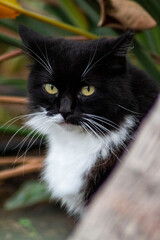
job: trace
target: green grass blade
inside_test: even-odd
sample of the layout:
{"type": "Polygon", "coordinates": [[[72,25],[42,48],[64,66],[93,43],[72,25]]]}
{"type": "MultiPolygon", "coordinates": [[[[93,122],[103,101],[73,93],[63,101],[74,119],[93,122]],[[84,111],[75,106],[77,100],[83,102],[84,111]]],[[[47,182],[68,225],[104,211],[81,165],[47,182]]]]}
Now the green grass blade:
{"type": "MultiPolygon", "coordinates": [[[[42,202],[50,199],[50,194],[46,191],[46,187],[44,183],[42,182],[38,182],[31,180],[22,184],[19,190],[13,195],[5,202],[5,209],[10,210],[17,209],[15,208],[30,206],[36,203],[42,202]]],[[[22,221],[24,222],[23,225],[27,225],[26,223],[28,222],[24,221],[26,222],[22,221]]],[[[36,239],[41,239],[39,238],[33,238],[36,239]]]]}

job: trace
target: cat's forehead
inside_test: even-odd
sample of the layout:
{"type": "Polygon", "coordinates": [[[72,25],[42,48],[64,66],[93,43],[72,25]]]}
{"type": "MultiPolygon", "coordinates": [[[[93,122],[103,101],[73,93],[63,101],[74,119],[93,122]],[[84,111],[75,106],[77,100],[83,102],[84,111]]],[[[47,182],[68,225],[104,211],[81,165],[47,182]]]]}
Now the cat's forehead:
{"type": "Polygon", "coordinates": [[[110,50],[110,41],[106,41],[106,40],[102,38],[102,39],[91,40],[81,41],[70,40],[62,39],[58,39],[50,42],[48,48],[49,46],[50,51],[54,53],[60,57],[75,56],[79,57],[79,56],[83,57],[92,55],[93,53],[95,57],[101,53],[106,52],[110,50]]]}
{"type": "Polygon", "coordinates": [[[118,56],[125,57],[128,50],[133,39],[134,33],[130,31],[127,32],[118,38],[116,39],[113,38],[109,40],[105,38],[96,39],[87,41],[77,41],[62,39],[58,39],[50,37],[43,37],[37,33],[30,29],[20,24],[19,28],[19,32],[22,40],[24,44],[24,48],[29,54],[34,61],[39,62],[42,66],[42,63],[46,65],[46,61],[50,60],[55,65],[59,66],[61,65],[67,68],[70,66],[74,67],[79,65],[84,67],[87,63],[91,61],[92,63],[98,59],[102,59],[105,60],[108,55],[118,56]]]}
{"type": "Polygon", "coordinates": [[[74,41],[62,39],[60,39],[55,42],[49,44],[48,48],[49,56],[51,62],[56,71],[59,71],[60,74],[63,69],[63,73],[66,72],[66,74],[72,71],[72,75],[75,71],[75,74],[79,74],[80,72],[84,71],[88,64],[92,64],[104,54],[106,54],[108,50],[106,47],[106,49],[102,49],[102,45],[104,41],[103,39],[99,40],[89,41],[74,41]]]}

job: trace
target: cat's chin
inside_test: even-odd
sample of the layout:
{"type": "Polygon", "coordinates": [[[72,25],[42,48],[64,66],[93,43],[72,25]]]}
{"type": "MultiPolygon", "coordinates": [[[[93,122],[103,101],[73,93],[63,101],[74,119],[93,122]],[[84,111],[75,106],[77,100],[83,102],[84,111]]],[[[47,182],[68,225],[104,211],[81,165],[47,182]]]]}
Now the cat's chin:
{"type": "Polygon", "coordinates": [[[57,125],[65,130],[69,131],[78,130],[82,131],[82,128],[81,130],[80,125],[75,124],[68,122],[62,121],[64,122],[57,123],[57,125]]]}

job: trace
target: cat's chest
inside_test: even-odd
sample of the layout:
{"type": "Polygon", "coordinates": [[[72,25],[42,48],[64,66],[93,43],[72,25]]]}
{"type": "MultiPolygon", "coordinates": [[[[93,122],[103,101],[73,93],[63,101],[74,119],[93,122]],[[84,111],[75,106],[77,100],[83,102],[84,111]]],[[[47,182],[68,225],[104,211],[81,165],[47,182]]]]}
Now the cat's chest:
{"type": "Polygon", "coordinates": [[[57,136],[50,140],[50,144],[49,153],[46,160],[46,168],[45,173],[49,187],[52,190],[54,197],[61,198],[71,195],[75,195],[79,193],[84,183],[84,177],[90,170],[95,163],[98,156],[104,144],[103,142],[99,141],[95,138],[90,135],[79,133],[77,130],[72,132],[64,132],[62,135],[58,134],[57,136]]]}
{"type": "Polygon", "coordinates": [[[48,141],[49,145],[47,157],[46,157],[45,161],[44,178],[46,181],[49,189],[52,194],[53,198],[57,198],[61,200],[62,204],[66,205],[69,212],[79,213],[83,211],[85,204],[83,197],[85,190],[87,178],[92,169],[96,164],[97,159],[100,157],[106,161],[111,153],[114,155],[114,150],[119,148],[120,146],[124,146],[124,142],[129,138],[129,130],[133,127],[135,123],[132,117],[128,117],[118,130],[110,133],[112,134],[102,137],[103,136],[96,137],[92,134],[79,131],[79,127],[73,127],[68,130],[62,128],[56,125],[54,126],[54,130],[50,129],[48,136],[48,141]]]}

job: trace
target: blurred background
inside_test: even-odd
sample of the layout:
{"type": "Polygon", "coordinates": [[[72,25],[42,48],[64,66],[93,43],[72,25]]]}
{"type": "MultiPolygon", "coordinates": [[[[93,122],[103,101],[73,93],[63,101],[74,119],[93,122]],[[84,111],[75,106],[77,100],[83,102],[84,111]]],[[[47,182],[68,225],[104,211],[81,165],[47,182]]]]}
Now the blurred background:
{"type": "Polygon", "coordinates": [[[100,37],[114,37],[118,36],[128,29],[133,29],[135,32],[135,40],[132,49],[128,55],[128,60],[136,65],[150,75],[160,84],[160,2],[156,0],[141,0],[137,1],[125,0],[102,0],[98,1],[94,0],[21,0],[0,0],[0,156],[0,233],[1,239],[65,239],[72,230],[75,224],[75,219],[66,216],[65,211],[60,208],[58,204],[51,202],[50,197],[43,182],[39,181],[40,177],[40,171],[43,166],[43,160],[45,156],[45,137],[38,135],[30,130],[23,127],[23,123],[27,112],[27,92],[26,88],[27,82],[29,61],[27,57],[21,49],[21,43],[17,30],[20,22],[45,36],[61,37],[70,38],[75,40],[92,39],[100,37]]]}

